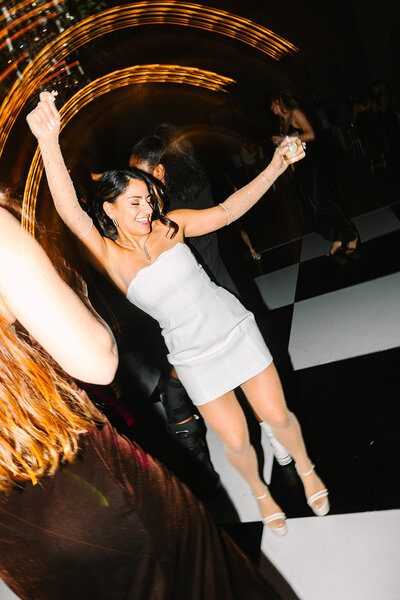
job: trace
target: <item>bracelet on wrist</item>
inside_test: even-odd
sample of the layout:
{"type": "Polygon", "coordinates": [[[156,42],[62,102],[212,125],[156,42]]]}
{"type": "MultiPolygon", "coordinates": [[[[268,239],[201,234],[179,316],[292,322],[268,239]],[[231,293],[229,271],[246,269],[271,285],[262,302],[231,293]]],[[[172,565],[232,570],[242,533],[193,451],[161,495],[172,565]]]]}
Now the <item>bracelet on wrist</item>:
{"type": "Polygon", "coordinates": [[[227,218],[227,225],[230,225],[232,222],[232,216],[230,212],[226,206],[225,203],[220,203],[219,206],[221,206],[224,210],[226,214],[227,218]]]}

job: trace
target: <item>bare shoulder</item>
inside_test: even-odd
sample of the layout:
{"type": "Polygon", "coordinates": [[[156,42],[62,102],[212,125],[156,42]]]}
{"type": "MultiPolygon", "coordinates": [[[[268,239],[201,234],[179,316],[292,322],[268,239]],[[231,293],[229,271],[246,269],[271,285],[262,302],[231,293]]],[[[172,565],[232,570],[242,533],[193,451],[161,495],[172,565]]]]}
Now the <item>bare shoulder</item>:
{"type": "Polygon", "coordinates": [[[197,212],[192,209],[188,209],[183,208],[179,209],[176,209],[167,213],[166,216],[168,219],[176,223],[180,227],[184,228],[186,224],[188,218],[195,212],[197,212]]]}
{"type": "Polygon", "coordinates": [[[305,117],[305,114],[302,110],[298,108],[294,108],[292,111],[292,116],[293,118],[300,117],[300,118],[305,117]]]}
{"type": "Polygon", "coordinates": [[[305,114],[301,109],[295,108],[292,112],[292,124],[293,126],[303,128],[304,125],[310,125],[308,120],[305,114]]]}
{"type": "Polygon", "coordinates": [[[165,214],[166,218],[173,222],[178,226],[178,231],[174,236],[175,228],[167,224],[163,223],[158,219],[152,223],[152,230],[157,234],[168,237],[174,237],[178,236],[183,238],[183,232],[181,236],[181,233],[183,230],[185,222],[185,215],[186,209],[176,209],[165,214]]]}
{"type": "Polygon", "coordinates": [[[190,209],[176,209],[167,213],[166,216],[169,220],[173,221],[179,224],[179,222],[185,219],[190,209]]]}

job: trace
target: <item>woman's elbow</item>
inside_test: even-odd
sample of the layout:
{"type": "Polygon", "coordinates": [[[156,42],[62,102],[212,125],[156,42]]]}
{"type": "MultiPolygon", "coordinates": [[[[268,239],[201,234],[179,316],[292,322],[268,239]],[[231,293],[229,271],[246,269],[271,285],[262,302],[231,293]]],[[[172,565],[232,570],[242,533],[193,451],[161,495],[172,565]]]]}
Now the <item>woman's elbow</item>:
{"type": "Polygon", "coordinates": [[[314,131],[312,130],[307,130],[309,131],[305,131],[302,137],[302,141],[308,142],[309,141],[314,141],[316,137],[314,131]]]}
{"type": "Polygon", "coordinates": [[[99,385],[108,385],[114,380],[115,376],[118,366],[118,356],[116,350],[114,349],[110,356],[104,361],[102,368],[98,369],[98,373],[95,374],[97,379],[96,383],[99,385]]]}
{"type": "Polygon", "coordinates": [[[114,380],[118,365],[118,355],[115,347],[108,351],[99,355],[99,352],[91,354],[90,364],[87,364],[85,369],[81,363],[79,369],[70,369],[69,374],[73,377],[83,382],[98,385],[108,385],[114,380]]]}

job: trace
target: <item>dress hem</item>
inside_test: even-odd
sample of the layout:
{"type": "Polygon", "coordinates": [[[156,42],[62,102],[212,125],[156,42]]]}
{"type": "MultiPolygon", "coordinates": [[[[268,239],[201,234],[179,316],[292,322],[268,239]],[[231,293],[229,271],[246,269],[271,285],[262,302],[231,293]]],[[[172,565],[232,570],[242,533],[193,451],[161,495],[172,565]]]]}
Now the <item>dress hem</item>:
{"type": "MultiPolygon", "coordinates": [[[[196,406],[200,406],[211,402],[216,399],[240,386],[247,381],[260,373],[268,367],[273,363],[273,358],[271,357],[267,360],[262,362],[259,367],[255,367],[252,365],[253,368],[249,370],[246,374],[241,373],[241,377],[232,383],[232,381],[225,385],[220,388],[217,395],[213,395],[213,398],[203,400],[199,401],[194,400],[192,396],[190,396],[192,403],[196,406]]],[[[178,369],[177,371],[178,375],[179,375],[178,369]]]]}

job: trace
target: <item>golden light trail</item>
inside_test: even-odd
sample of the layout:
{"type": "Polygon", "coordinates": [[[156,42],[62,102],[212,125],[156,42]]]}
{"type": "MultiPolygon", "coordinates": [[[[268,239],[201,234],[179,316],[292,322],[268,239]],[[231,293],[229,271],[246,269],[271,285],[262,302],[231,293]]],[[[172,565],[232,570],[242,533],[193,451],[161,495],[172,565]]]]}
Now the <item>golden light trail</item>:
{"type": "Polygon", "coordinates": [[[22,55],[0,74],[0,82],[4,79],[15,69],[17,69],[19,63],[29,56],[27,52],[22,55]]]}
{"type": "Polygon", "coordinates": [[[108,33],[136,26],[154,24],[178,25],[201,29],[229,37],[244,43],[277,60],[284,55],[298,50],[294,45],[272,31],[252,21],[225,11],[191,3],[174,1],[164,2],[147,1],[114,7],[90,16],[63,32],[41,50],[31,63],[27,65],[22,74],[24,80],[15,82],[3,102],[0,111],[0,157],[12,127],[20,112],[29,99],[39,88],[43,79],[50,76],[49,71],[51,67],[49,57],[59,62],[83,45],[108,33]]]}
{"type": "Polygon", "coordinates": [[[62,74],[65,71],[79,65],[81,63],[78,61],[74,61],[74,62],[67,65],[64,60],[63,63],[65,63],[65,66],[62,66],[59,70],[55,72],[44,80],[42,82],[43,85],[62,74]]]}
{"type": "MultiPolygon", "coordinates": [[[[33,5],[32,0],[26,0],[24,1],[18,5],[5,11],[1,16],[0,14],[0,24],[3,20],[7,19],[7,15],[11,17],[27,5],[28,5],[32,3],[33,5]]],[[[54,0],[52,4],[55,4],[54,0]]]]}
{"type": "Polygon", "coordinates": [[[42,16],[36,21],[26,26],[22,29],[18,31],[14,34],[8,37],[0,46],[0,51],[7,45],[8,41],[12,42],[13,41],[28,31],[35,28],[42,23],[58,15],[55,11],[46,16],[42,16]]]}
{"type": "MultiPolygon", "coordinates": [[[[53,6],[54,6],[55,2],[53,1],[46,4],[36,8],[29,12],[14,20],[9,24],[6,25],[0,32],[0,39],[8,35],[8,32],[24,21],[40,13],[53,6]]],[[[54,12],[47,15],[43,15],[42,18],[49,19],[58,14],[54,12]]],[[[66,0],[59,0],[58,4],[63,2],[66,0]]]]}
{"type": "MultiPolygon", "coordinates": [[[[60,110],[61,120],[61,131],[76,114],[85,106],[97,98],[115,89],[129,85],[145,83],[177,83],[191,85],[218,92],[227,92],[226,87],[236,82],[232,79],[213,72],[188,66],[172,65],[150,64],[146,65],[137,65],[110,73],[90,83],[71,97],[60,110]]],[[[22,225],[33,234],[33,218],[36,208],[37,195],[43,170],[43,166],[39,149],[37,148],[30,167],[25,187],[23,200],[22,225]]]]}

